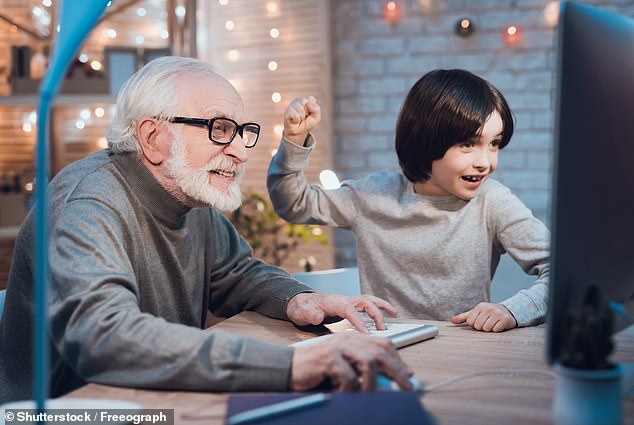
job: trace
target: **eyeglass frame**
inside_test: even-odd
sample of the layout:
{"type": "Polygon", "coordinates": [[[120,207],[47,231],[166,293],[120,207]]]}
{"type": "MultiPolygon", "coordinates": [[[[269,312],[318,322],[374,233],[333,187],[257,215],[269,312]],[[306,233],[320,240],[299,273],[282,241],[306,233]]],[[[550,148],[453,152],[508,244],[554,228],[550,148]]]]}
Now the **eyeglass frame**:
{"type": "Polygon", "coordinates": [[[211,142],[216,144],[225,146],[231,144],[238,132],[243,139],[243,134],[245,126],[256,126],[258,130],[255,140],[250,146],[245,143],[245,148],[252,148],[256,146],[261,130],[260,124],[253,122],[247,122],[240,125],[233,119],[226,117],[214,117],[210,119],[181,117],[182,116],[176,116],[165,119],[171,123],[176,123],[196,126],[201,127],[207,127],[208,131],[208,137],[211,142]],[[221,119],[229,121],[235,125],[233,133],[227,142],[217,141],[212,138],[212,128],[214,122],[221,119]]]}

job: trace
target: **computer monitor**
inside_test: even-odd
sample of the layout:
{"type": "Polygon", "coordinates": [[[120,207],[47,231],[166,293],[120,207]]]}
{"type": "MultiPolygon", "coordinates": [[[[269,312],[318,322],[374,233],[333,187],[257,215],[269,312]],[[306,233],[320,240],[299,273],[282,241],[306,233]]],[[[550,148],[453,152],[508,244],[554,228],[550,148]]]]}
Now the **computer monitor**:
{"type": "Polygon", "coordinates": [[[626,305],[631,312],[634,296],[634,20],[585,5],[563,2],[560,14],[558,41],[558,76],[555,111],[555,150],[553,172],[551,277],[549,295],[547,357],[550,363],[564,363],[572,348],[594,352],[589,355],[596,355],[614,331],[606,328],[600,318],[588,319],[587,315],[600,313],[599,297],[626,305]],[[607,335],[579,335],[593,327],[595,334],[607,329],[607,335]],[[596,292],[587,292],[593,284],[596,292]]]}

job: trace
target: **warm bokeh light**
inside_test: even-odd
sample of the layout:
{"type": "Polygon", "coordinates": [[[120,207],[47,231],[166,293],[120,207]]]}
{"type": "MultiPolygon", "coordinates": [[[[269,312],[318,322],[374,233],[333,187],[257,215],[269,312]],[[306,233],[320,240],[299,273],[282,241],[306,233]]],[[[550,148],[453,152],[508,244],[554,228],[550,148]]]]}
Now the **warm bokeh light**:
{"type": "Polygon", "coordinates": [[[32,124],[28,122],[22,124],[22,129],[23,131],[28,133],[32,131],[32,124]]]}
{"type": "Polygon", "coordinates": [[[104,149],[108,147],[108,143],[106,138],[104,137],[100,137],[97,141],[96,143],[97,145],[100,149],[104,149]]]}
{"type": "Polygon", "coordinates": [[[146,16],[146,9],[142,7],[138,7],[140,8],[137,8],[136,13],[137,16],[142,17],[146,16]]]}
{"type": "Polygon", "coordinates": [[[169,38],[169,32],[165,29],[164,29],[160,31],[159,35],[161,39],[165,39],[164,40],[169,38]]]}
{"type": "Polygon", "coordinates": [[[81,119],[86,120],[90,119],[91,115],[91,111],[88,109],[82,109],[79,114],[81,119]]]}
{"type": "Polygon", "coordinates": [[[100,107],[96,107],[98,108],[95,108],[94,113],[97,118],[101,118],[104,117],[105,113],[105,112],[104,108],[100,107]]]}
{"type": "Polygon", "coordinates": [[[272,28],[270,31],[270,37],[273,38],[278,38],[280,34],[280,33],[279,29],[275,28],[272,28]]]}
{"type": "Polygon", "coordinates": [[[42,0],[42,5],[46,7],[51,7],[52,5],[52,1],[50,0],[42,0]]]}
{"type": "Polygon", "coordinates": [[[509,25],[506,29],[504,35],[504,40],[506,44],[510,45],[514,45],[520,43],[521,41],[522,36],[519,27],[518,27],[514,25],[509,25]]]}
{"type": "Polygon", "coordinates": [[[226,6],[229,2],[229,0],[218,0],[219,4],[222,6],[226,6]]]}
{"type": "Polygon", "coordinates": [[[229,31],[231,31],[235,28],[235,24],[234,21],[230,20],[227,20],[225,23],[225,29],[229,31]]]}
{"type": "Polygon", "coordinates": [[[322,186],[326,189],[336,189],[340,187],[340,182],[336,174],[332,170],[326,169],[320,172],[319,177],[322,186]]]}
{"type": "Polygon", "coordinates": [[[383,14],[386,20],[392,23],[396,22],[400,19],[401,15],[401,7],[398,2],[394,1],[389,1],[384,4],[383,10],[383,14]]]}
{"type": "Polygon", "coordinates": [[[85,127],[85,122],[82,120],[77,120],[75,123],[75,127],[78,129],[84,129],[85,127]]]}
{"type": "Polygon", "coordinates": [[[545,6],[544,11],[544,17],[545,21],[548,26],[553,27],[557,26],[559,18],[560,8],[560,1],[551,1],[545,6]]]}
{"type": "Polygon", "coordinates": [[[240,56],[240,52],[239,51],[235,49],[232,49],[228,51],[227,56],[230,61],[234,62],[238,60],[240,56]]]}
{"type": "Polygon", "coordinates": [[[268,69],[271,71],[276,71],[278,68],[278,63],[275,61],[270,61],[268,64],[268,69]]]}
{"type": "Polygon", "coordinates": [[[272,101],[276,103],[279,103],[281,101],[282,97],[280,93],[278,92],[274,92],[271,97],[272,101]]]}
{"type": "Polygon", "coordinates": [[[92,61],[91,61],[90,65],[93,70],[98,71],[102,69],[102,65],[100,61],[94,60],[92,61]]]}
{"type": "Polygon", "coordinates": [[[270,13],[274,13],[278,12],[279,8],[278,4],[275,2],[268,2],[266,6],[267,11],[270,13]]]}
{"type": "Polygon", "coordinates": [[[88,56],[85,54],[83,53],[79,55],[78,60],[82,63],[87,63],[88,61],[88,56]]]}
{"type": "Polygon", "coordinates": [[[116,30],[112,28],[108,28],[103,31],[103,35],[108,38],[113,39],[117,37],[117,32],[116,30]]]}
{"type": "Polygon", "coordinates": [[[281,137],[283,132],[283,125],[278,124],[274,126],[274,133],[279,137],[281,137]]]}
{"type": "Polygon", "coordinates": [[[186,14],[186,9],[184,6],[180,5],[176,7],[174,11],[175,15],[179,18],[184,18],[186,14]]]}

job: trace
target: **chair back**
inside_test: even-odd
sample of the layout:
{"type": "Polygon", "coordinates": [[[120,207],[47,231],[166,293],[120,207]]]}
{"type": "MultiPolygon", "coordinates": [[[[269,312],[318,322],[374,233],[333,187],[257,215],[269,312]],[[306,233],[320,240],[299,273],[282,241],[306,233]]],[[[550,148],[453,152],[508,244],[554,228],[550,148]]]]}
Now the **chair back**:
{"type": "Polygon", "coordinates": [[[322,293],[355,296],[360,295],[361,292],[360,287],[359,272],[357,267],[350,267],[348,268],[342,268],[311,272],[298,273],[292,274],[296,279],[310,286],[316,291],[322,293]]]}

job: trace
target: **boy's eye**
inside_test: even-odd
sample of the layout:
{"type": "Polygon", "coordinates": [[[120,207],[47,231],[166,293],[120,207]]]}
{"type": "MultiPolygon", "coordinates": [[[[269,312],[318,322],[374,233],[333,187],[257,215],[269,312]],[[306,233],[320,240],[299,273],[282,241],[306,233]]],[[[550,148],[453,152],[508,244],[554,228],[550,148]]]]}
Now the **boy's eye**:
{"type": "Polygon", "coordinates": [[[495,140],[490,143],[491,146],[496,148],[499,147],[499,146],[501,142],[500,140],[495,140]]]}
{"type": "Polygon", "coordinates": [[[474,147],[475,145],[476,144],[470,141],[469,141],[467,142],[463,142],[459,144],[460,147],[464,149],[470,149],[474,147]]]}

